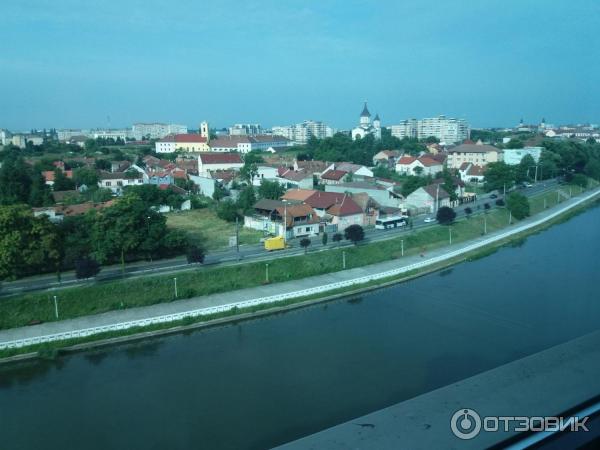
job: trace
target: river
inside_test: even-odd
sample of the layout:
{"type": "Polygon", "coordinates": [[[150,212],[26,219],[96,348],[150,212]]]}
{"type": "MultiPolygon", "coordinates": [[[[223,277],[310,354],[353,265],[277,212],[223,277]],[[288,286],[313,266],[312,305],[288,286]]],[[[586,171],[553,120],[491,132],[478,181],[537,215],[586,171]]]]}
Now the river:
{"type": "Polygon", "coordinates": [[[50,362],[32,362],[0,367],[0,447],[4,449],[261,449],[280,444],[390,405],[569,340],[600,328],[600,297],[597,290],[600,273],[600,206],[595,206],[577,216],[488,257],[371,293],[250,321],[69,355],[50,362]]]}

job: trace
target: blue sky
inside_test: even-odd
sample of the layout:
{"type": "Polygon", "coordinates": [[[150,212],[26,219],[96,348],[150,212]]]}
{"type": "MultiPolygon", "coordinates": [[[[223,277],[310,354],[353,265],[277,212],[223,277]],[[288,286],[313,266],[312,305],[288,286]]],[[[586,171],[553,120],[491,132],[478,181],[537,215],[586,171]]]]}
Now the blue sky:
{"type": "Polygon", "coordinates": [[[109,115],[112,126],[127,126],[136,121],[168,121],[196,127],[203,118],[219,128],[237,122],[257,122],[267,126],[292,123],[308,119],[323,120],[339,128],[350,128],[356,121],[366,98],[372,113],[379,112],[385,126],[409,117],[426,117],[442,114],[467,118],[475,126],[512,126],[521,118],[535,123],[545,116],[548,122],[600,122],[600,32],[600,3],[596,0],[498,0],[332,1],[130,0],[91,2],[76,0],[3,0],[1,12],[0,39],[0,128],[19,129],[106,126],[109,115]]]}

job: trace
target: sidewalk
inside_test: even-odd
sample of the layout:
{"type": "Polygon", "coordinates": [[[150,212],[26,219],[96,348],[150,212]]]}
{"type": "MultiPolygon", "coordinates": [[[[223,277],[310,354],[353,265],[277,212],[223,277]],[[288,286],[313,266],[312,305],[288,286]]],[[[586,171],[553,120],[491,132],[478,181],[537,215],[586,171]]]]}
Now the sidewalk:
{"type": "Polygon", "coordinates": [[[262,286],[167,303],[110,312],[61,321],[45,323],[38,325],[5,330],[0,330],[0,348],[6,347],[7,342],[31,338],[35,338],[73,331],[118,324],[131,321],[155,318],[162,316],[241,302],[283,294],[293,294],[298,292],[298,296],[307,295],[299,291],[351,280],[409,266],[416,263],[435,263],[437,259],[446,255],[450,258],[456,256],[455,252],[472,247],[476,244],[501,236],[517,233],[533,224],[537,224],[552,216],[555,216],[600,193],[600,187],[580,197],[575,197],[522,222],[510,229],[504,229],[473,240],[430,251],[423,257],[418,255],[371,265],[298,280],[262,286]]]}

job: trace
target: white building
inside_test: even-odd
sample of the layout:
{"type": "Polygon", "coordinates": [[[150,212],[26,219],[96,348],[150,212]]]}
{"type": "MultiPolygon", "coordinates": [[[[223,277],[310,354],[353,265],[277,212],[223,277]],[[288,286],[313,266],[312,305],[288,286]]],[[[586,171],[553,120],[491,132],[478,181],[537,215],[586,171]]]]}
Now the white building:
{"type": "Polygon", "coordinates": [[[285,147],[291,145],[291,141],[284,137],[275,135],[255,135],[253,136],[224,136],[211,140],[208,145],[209,145],[212,152],[231,152],[248,153],[251,151],[266,151],[272,148],[275,149],[285,147]]]}
{"type": "Polygon", "coordinates": [[[134,123],[130,132],[132,137],[137,140],[142,140],[147,138],[152,139],[160,139],[168,135],[175,134],[188,134],[188,126],[176,124],[154,123],[134,123]]]}
{"type": "Polygon", "coordinates": [[[518,165],[526,154],[532,156],[535,162],[539,162],[543,147],[525,147],[518,149],[503,149],[503,160],[506,164],[511,165],[518,165]]]}
{"type": "Polygon", "coordinates": [[[130,186],[138,186],[143,184],[143,174],[130,171],[128,172],[101,172],[99,176],[98,187],[110,189],[113,193],[113,194],[120,195],[125,187],[130,186]]]}
{"type": "Polygon", "coordinates": [[[367,107],[367,103],[365,102],[363,110],[360,117],[359,125],[351,130],[352,140],[365,137],[368,135],[372,135],[376,139],[381,139],[381,124],[380,119],[378,113],[371,124],[370,113],[367,107]]]}
{"type": "Polygon", "coordinates": [[[200,176],[209,176],[211,171],[224,170],[239,170],[244,166],[239,153],[216,153],[208,152],[206,153],[201,153],[198,157],[198,172],[200,176]]]}
{"type": "Polygon", "coordinates": [[[262,128],[260,124],[235,124],[228,129],[229,135],[234,136],[241,136],[262,134],[262,128]]]}
{"type": "Polygon", "coordinates": [[[5,145],[7,145],[11,143],[11,133],[6,130],[0,130],[0,144],[4,146],[5,145]]]}
{"type": "Polygon", "coordinates": [[[113,139],[115,140],[120,139],[124,141],[129,137],[131,137],[131,131],[127,129],[99,129],[95,130],[91,130],[90,137],[94,139],[113,139]]]}
{"type": "Polygon", "coordinates": [[[390,127],[392,136],[396,137],[400,139],[407,138],[413,138],[424,139],[428,137],[436,137],[441,143],[448,144],[452,144],[463,141],[469,138],[470,130],[469,126],[465,119],[446,118],[444,115],[436,117],[417,120],[413,119],[404,120],[398,125],[394,125],[390,127]]]}
{"type": "Polygon", "coordinates": [[[17,134],[12,136],[10,143],[15,146],[21,149],[25,149],[28,142],[32,145],[43,145],[43,137],[39,136],[17,134]]]}
{"type": "Polygon", "coordinates": [[[318,139],[322,139],[333,136],[334,130],[321,121],[306,120],[304,122],[288,126],[276,126],[272,128],[273,135],[279,135],[285,137],[297,145],[305,145],[312,136],[318,139]]]}

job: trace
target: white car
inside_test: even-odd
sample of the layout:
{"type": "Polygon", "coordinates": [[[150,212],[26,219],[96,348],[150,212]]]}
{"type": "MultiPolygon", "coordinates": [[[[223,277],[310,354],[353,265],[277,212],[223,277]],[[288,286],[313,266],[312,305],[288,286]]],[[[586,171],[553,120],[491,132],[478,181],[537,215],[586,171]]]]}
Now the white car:
{"type": "Polygon", "coordinates": [[[436,222],[436,219],[433,217],[426,217],[424,220],[425,223],[431,223],[436,222]]]}

